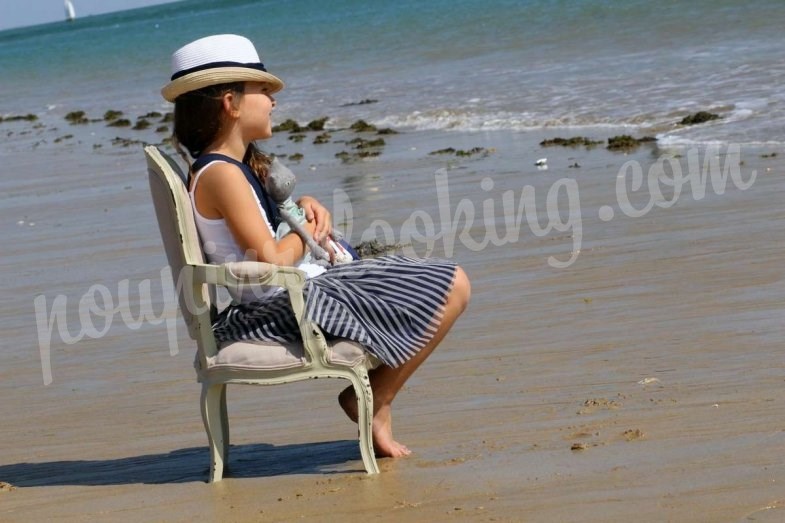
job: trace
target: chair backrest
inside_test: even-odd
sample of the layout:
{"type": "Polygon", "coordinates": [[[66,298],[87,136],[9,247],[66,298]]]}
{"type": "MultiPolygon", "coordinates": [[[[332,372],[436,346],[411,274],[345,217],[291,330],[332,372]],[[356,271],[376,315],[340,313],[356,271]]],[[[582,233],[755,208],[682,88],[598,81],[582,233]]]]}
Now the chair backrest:
{"type": "Polygon", "coordinates": [[[150,188],[157,219],[168,261],[177,292],[181,312],[188,327],[190,337],[198,342],[200,349],[207,352],[208,356],[215,351],[213,338],[204,335],[211,332],[211,305],[214,301],[214,293],[205,285],[194,286],[190,265],[206,263],[200,244],[190,200],[181,169],[174,160],[155,146],[146,146],[144,150],[147,161],[150,188]],[[204,347],[203,343],[208,343],[211,347],[204,347]]]}

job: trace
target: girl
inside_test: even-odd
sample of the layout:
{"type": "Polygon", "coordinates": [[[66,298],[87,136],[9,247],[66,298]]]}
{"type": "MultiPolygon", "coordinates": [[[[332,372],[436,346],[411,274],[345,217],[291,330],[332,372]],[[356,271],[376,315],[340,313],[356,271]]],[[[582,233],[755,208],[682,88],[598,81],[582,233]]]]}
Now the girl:
{"type": "MultiPolygon", "coordinates": [[[[173,78],[161,91],[165,99],[174,103],[174,136],[177,149],[189,165],[181,146],[185,147],[195,160],[190,169],[189,191],[203,247],[211,264],[246,258],[284,266],[297,265],[310,276],[305,285],[306,315],[320,326],[327,336],[354,339],[383,363],[370,372],[374,401],[373,436],[376,455],[394,457],[410,455],[410,449],[393,439],[391,405],[401,387],[440,342],[469,302],[470,284],[463,270],[447,260],[421,260],[392,255],[328,268],[298,264],[307,248],[299,236],[291,233],[276,241],[274,228],[277,216],[275,207],[255,185],[265,176],[270,160],[255,148],[254,141],[271,137],[271,113],[276,104],[273,95],[284,87],[282,81],[265,70],[251,41],[236,35],[215,35],[199,39],[177,50],[172,57],[173,78]]],[[[240,295],[220,314],[213,327],[220,342],[243,340],[290,341],[298,336],[297,324],[285,293],[272,291],[264,296],[240,295]]],[[[331,227],[330,212],[314,198],[304,196],[297,202],[306,212],[306,228],[318,243],[324,242],[331,227]]],[[[352,386],[339,394],[339,403],[350,419],[357,422],[357,404],[352,386]]]]}

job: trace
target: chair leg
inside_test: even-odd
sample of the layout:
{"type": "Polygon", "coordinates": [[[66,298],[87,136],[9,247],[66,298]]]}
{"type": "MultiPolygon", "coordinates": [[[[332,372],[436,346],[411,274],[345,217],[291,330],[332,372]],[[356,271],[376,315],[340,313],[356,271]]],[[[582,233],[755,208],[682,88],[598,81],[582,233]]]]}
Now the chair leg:
{"type": "Polygon", "coordinates": [[[225,468],[228,469],[228,465],[230,441],[229,422],[228,418],[227,395],[228,386],[224,385],[223,384],[221,392],[221,403],[220,407],[223,442],[223,453],[225,465],[225,468]]]}
{"type": "Polygon", "coordinates": [[[368,474],[378,474],[379,471],[374,452],[372,436],[373,406],[373,395],[368,375],[366,370],[363,368],[357,370],[356,377],[351,380],[353,385],[358,404],[358,414],[359,442],[361,454],[365,468],[368,474]]]}
{"type": "Polygon", "coordinates": [[[201,403],[201,408],[203,420],[208,437],[208,444],[210,449],[211,461],[209,483],[222,481],[225,455],[224,435],[221,409],[225,386],[224,384],[214,385],[204,384],[202,388],[201,403]]]}

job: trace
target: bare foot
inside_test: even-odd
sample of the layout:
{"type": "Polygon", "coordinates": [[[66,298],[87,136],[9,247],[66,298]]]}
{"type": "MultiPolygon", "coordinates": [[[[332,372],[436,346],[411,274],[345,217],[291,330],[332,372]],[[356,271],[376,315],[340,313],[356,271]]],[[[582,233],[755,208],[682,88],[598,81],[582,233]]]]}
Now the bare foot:
{"type": "MultiPolygon", "coordinates": [[[[404,445],[399,443],[393,439],[392,432],[391,407],[388,405],[380,408],[374,415],[372,423],[372,431],[375,454],[379,457],[401,457],[410,455],[411,451],[404,445]]],[[[339,403],[346,414],[353,422],[358,423],[357,401],[353,387],[349,386],[339,394],[339,403]]]]}
{"type": "Polygon", "coordinates": [[[392,457],[394,458],[408,456],[412,452],[404,445],[399,443],[393,439],[392,430],[391,409],[390,405],[384,405],[374,415],[372,426],[373,439],[374,449],[377,457],[392,457]]]}

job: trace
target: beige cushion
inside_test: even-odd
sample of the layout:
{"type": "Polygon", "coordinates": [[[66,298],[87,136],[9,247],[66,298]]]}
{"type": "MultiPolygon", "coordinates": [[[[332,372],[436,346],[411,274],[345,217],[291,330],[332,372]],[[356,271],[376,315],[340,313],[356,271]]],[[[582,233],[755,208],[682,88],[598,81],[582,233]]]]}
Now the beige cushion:
{"type": "MultiPolygon", "coordinates": [[[[302,343],[288,343],[284,344],[255,342],[233,342],[220,349],[215,357],[207,358],[208,370],[219,369],[266,370],[279,370],[300,367],[304,366],[306,362],[303,353],[302,343]]],[[[369,368],[373,368],[379,364],[376,358],[365,352],[361,344],[348,340],[338,340],[328,344],[327,358],[331,363],[350,367],[363,363],[369,368]]]]}

